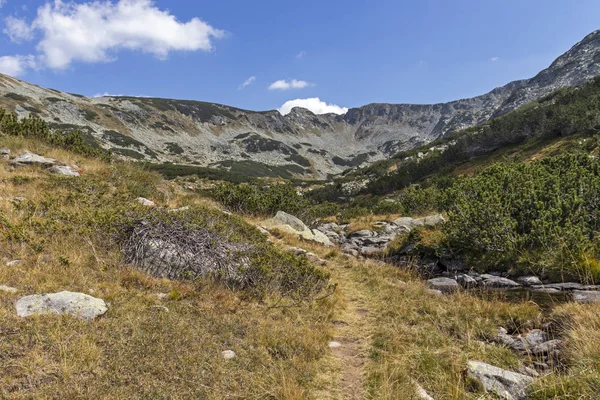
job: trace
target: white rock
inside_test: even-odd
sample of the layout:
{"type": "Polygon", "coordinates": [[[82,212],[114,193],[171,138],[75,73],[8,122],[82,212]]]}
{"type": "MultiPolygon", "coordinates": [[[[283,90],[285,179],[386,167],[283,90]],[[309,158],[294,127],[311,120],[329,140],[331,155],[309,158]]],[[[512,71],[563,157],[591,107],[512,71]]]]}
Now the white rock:
{"type": "Polygon", "coordinates": [[[62,314],[71,315],[89,321],[107,312],[108,308],[104,300],[92,297],[86,294],[64,291],[59,293],[47,294],[39,294],[22,297],[17,301],[16,306],[17,315],[21,317],[26,317],[34,315],[55,314],[62,314]]]}
{"type": "Polygon", "coordinates": [[[60,166],[56,165],[48,169],[49,172],[55,174],[64,176],[75,177],[79,177],[80,175],[81,174],[77,170],[72,167],[68,166],[60,166]]]}
{"type": "Polygon", "coordinates": [[[11,287],[3,285],[0,285],[0,291],[13,294],[18,292],[18,289],[11,287]]]}
{"type": "Polygon", "coordinates": [[[342,344],[336,341],[330,341],[328,345],[328,347],[333,349],[342,347],[342,344]]]}
{"type": "Polygon", "coordinates": [[[39,165],[45,167],[50,167],[56,164],[56,160],[49,158],[44,157],[33,153],[25,153],[13,159],[11,163],[16,166],[31,165],[39,165]]]}
{"type": "Polygon", "coordinates": [[[573,300],[576,302],[585,304],[586,303],[595,303],[600,302],[600,291],[574,291],[572,294],[573,300]]]}
{"type": "Polygon", "coordinates": [[[479,380],[487,392],[493,393],[506,400],[516,400],[525,399],[527,394],[526,389],[534,380],[532,377],[518,373],[509,371],[478,361],[468,361],[467,365],[468,375],[472,378],[479,380]]]}
{"type": "Polygon", "coordinates": [[[6,263],[6,266],[9,267],[15,266],[23,263],[25,261],[18,259],[14,260],[13,260],[6,263]]]}
{"type": "Polygon", "coordinates": [[[154,202],[148,199],[142,197],[138,197],[136,200],[138,203],[144,206],[151,207],[155,207],[156,205],[154,202]]]}
{"type": "Polygon", "coordinates": [[[221,352],[222,356],[225,360],[229,360],[233,359],[237,357],[235,352],[231,350],[226,350],[221,352]]]}

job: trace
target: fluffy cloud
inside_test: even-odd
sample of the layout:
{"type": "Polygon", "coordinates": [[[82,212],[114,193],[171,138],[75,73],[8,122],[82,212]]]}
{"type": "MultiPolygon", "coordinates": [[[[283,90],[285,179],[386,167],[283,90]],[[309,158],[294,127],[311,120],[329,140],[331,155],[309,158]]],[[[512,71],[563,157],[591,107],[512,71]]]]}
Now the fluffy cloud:
{"type": "Polygon", "coordinates": [[[272,83],[269,87],[270,90],[281,90],[300,89],[305,88],[309,86],[314,86],[306,81],[300,80],[292,79],[290,80],[279,80],[272,83]]]}
{"type": "Polygon", "coordinates": [[[4,56],[0,57],[0,73],[1,73],[13,76],[18,76],[23,74],[27,69],[36,68],[36,64],[35,57],[30,55],[28,56],[19,56],[4,56]]]}
{"type": "Polygon", "coordinates": [[[224,37],[224,31],[215,28],[198,18],[194,18],[187,22],[181,22],[168,12],[158,9],[152,0],[120,0],[115,3],[105,0],[82,3],[56,1],[48,3],[38,9],[36,19],[30,23],[14,18],[9,18],[4,32],[13,40],[31,39],[38,34],[42,37],[36,47],[40,64],[53,69],[64,69],[74,62],[82,62],[93,63],[114,61],[118,51],[124,49],[149,53],[161,59],[165,59],[171,51],[213,51],[213,40],[224,37]]]}
{"type": "Polygon", "coordinates": [[[303,59],[307,54],[307,52],[305,51],[300,51],[296,56],[297,59],[303,59]]]}
{"type": "Polygon", "coordinates": [[[252,76],[250,77],[240,85],[238,89],[241,90],[248,86],[253,84],[256,80],[256,76],[252,76]]]}
{"type": "Polygon", "coordinates": [[[311,111],[315,114],[328,114],[326,113],[345,114],[348,110],[348,108],[332,104],[328,104],[322,101],[318,98],[309,98],[305,99],[297,99],[288,101],[283,104],[278,110],[283,116],[289,114],[294,107],[300,107],[305,108],[311,111]]]}
{"type": "Polygon", "coordinates": [[[18,43],[22,41],[29,40],[33,39],[33,28],[25,20],[12,17],[7,17],[5,23],[6,21],[6,28],[2,31],[10,37],[11,41],[18,43]]]}
{"type": "Polygon", "coordinates": [[[496,62],[500,60],[500,57],[496,57],[498,56],[490,58],[491,63],[492,62],[496,62]]]}

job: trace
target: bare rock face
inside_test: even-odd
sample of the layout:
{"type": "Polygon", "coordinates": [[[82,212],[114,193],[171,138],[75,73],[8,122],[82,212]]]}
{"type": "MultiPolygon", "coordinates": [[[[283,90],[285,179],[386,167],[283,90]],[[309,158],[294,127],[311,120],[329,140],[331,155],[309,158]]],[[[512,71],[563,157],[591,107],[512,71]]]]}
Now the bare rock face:
{"type": "Polygon", "coordinates": [[[534,380],[532,377],[518,373],[509,371],[478,361],[469,361],[467,364],[467,370],[468,374],[471,378],[475,379],[481,383],[486,392],[490,392],[495,394],[501,398],[508,400],[516,400],[525,399],[527,394],[526,392],[527,388],[534,380]]]}
{"type": "Polygon", "coordinates": [[[103,300],[81,293],[76,293],[64,291],[59,293],[47,294],[39,294],[22,297],[17,301],[16,306],[17,315],[21,317],[26,317],[34,315],[59,314],[71,315],[89,321],[106,313],[108,309],[107,305],[103,300]]]}
{"type": "Polygon", "coordinates": [[[11,162],[14,166],[36,165],[44,167],[51,167],[56,164],[56,160],[49,158],[44,157],[33,153],[25,153],[21,155],[14,158],[11,162]]]}
{"type": "Polygon", "coordinates": [[[227,168],[233,166],[254,167],[258,164],[274,176],[312,176],[321,178],[386,158],[399,151],[411,149],[463,128],[475,126],[549,94],[557,89],[577,85],[600,74],[600,30],[590,34],[547,68],[531,79],[515,81],[477,97],[438,104],[423,105],[405,104],[371,104],[349,110],[343,115],[328,114],[317,115],[305,109],[295,108],[285,116],[274,110],[257,112],[213,103],[170,99],[108,96],[93,99],[50,90],[4,75],[0,75],[0,94],[8,110],[17,112],[20,118],[34,114],[53,125],[57,119],[74,129],[87,133],[103,147],[112,149],[123,158],[133,158],[156,162],[189,163],[227,168]]]}

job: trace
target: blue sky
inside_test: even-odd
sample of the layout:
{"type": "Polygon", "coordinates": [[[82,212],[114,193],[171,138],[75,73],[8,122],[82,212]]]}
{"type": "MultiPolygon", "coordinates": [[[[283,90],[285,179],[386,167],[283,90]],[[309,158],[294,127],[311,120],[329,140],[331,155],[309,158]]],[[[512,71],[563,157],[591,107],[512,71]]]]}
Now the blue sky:
{"type": "Polygon", "coordinates": [[[429,0],[409,1],[393,0],[347,1],[335,0],[273,1],[222,0],[216,1],[182,0],[104,0],[90,1],[0,0],[0,22],[3,32],[0,42],[0,70],[42,86],[91,96],[102,93],[176,98],[209,101],[255,110],[276,109],[289,100],[318,98],[339,108],[326,108],[312,100],[301,103],[320,111],[342,111],[341,107],[355,107],[374,102],[407,103],[436,103],[482,94],[509,81],[533,76],[586,35],[600,27],[600,3],[596,0],[535,0],[519,1],[429,0]]]}

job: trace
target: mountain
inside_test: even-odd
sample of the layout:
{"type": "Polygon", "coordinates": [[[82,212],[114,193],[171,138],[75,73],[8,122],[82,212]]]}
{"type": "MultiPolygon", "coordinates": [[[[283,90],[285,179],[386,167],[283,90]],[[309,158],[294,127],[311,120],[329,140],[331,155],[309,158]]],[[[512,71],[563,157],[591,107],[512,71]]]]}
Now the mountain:
{"type": "Polygon", "coordinates": [[[294,108],[286,117],[275,111],[256,112],[213,103],[183,100],[113,96],[94,98],[43,88],[9,76],[0,75],[0,106],[15,112],[21,117],[36,115],[49,122],[54,129],[83,131],[87,139],[123,157],[160,163],[175,163],[243,170],[259,170],[266,165],[276,167],[269,173],[316,177],[320,178],[388,157],[398,151],[407,150],[432,141],[449,133],[487,121],[491,118],[505,114],[529,102],[543,97],[558,89],[578,85],[600,74],[600,30],[589,35],[533,78],[512,82],[483,95],[442,104],[426,105],[398,104],[371,104],[350,110],[344,115],[316,115],[306,109],[294,108]]]}

